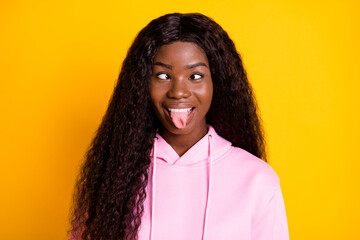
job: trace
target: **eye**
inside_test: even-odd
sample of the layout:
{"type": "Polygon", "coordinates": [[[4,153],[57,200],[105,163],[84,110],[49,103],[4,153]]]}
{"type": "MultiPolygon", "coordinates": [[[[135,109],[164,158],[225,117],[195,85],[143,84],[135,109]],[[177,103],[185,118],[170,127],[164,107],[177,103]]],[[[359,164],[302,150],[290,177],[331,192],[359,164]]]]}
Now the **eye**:
{"type": "Polygon", "coordinates": [[[160,79],[167,80],[165,79],[170,79],[170,76],[168,74],[164,73],[158,73],[156,76],[160,79]]]}
{"type": "Polygon", "coordinates": [[[195,80],[201,79],[203,76],[203,75],[199,73],[194,73],[196,74],[192,74],[190,77],[190,79],[195,80]]]}

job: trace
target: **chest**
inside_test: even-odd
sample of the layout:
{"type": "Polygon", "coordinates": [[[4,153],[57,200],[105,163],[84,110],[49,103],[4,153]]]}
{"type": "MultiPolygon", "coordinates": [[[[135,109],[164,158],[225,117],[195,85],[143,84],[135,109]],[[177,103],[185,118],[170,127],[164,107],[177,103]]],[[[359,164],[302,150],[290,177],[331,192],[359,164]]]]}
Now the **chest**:
{"type": "Polygon", "coordinates": [[[249,196],[250,190],[245,181],[241,183],[241,177],[237,176],[233,176],[219,165],[214,165],[211,177],[211,184],[209,187],[209,172],[207,166],[192,169],[180,168],[173,168],[166,166],[158,166],[155,182],[155,192],[152,193],[152,183],[150,182],[147,189],[147,197],[144,203],[144,214],[142,219],[142,223],[139,235],[139,239],[149,239],[150,231],[153,231],[154,239],[202,239],[205,225],[206,229],[207,240],[212,239],[241,239],[245,240],[250,239],[251,217],[251,202],[249,196]],[[152,208],[153,193],[155,200],[154,208],[152,208]],[[206,207],[207,209],[207,217],[205,221],[206,207]],[[154,222],[152,222],[152,214],[154,214],[153,218],[154,222]]]}

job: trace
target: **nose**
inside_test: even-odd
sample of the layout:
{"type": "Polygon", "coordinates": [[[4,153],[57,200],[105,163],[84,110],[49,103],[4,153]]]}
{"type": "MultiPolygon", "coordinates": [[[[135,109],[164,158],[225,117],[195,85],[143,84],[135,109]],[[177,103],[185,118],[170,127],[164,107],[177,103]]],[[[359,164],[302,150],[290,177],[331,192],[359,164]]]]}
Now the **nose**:
{"type": "Polygon", "coordinates": [[[173,79],[172,85],[167,94],[169,98],[178,99],[191,97],[191,92],[188,85],[187,84],[185,79],[173,79]]]}

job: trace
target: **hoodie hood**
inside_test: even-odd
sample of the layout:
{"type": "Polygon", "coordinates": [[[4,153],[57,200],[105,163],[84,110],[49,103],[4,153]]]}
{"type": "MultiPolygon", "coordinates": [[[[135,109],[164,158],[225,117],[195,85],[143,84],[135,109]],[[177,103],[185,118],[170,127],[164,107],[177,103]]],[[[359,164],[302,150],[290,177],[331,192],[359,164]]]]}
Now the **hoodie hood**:
{"type": "MultiPolygon", "coordinates": [[[[231,148],[231,143],[218,135],[212,126],[207,125],[209,129],[207,134],[194,145],[185,153],[180,157],[170,145],[158,134],[156,135],[157,139],[157,151],[156,155],[158,164],[164,164],[185,167],[189,167],[202,165],[208,163],[209,151],[209,135],[212,139],[212,145],[217,147],[213,148],[212,156],[212,160],[215,161],[225,153],[231,148]]],[[[152,159],[154,155],[154,147],[150,154],[152,159]]]]}

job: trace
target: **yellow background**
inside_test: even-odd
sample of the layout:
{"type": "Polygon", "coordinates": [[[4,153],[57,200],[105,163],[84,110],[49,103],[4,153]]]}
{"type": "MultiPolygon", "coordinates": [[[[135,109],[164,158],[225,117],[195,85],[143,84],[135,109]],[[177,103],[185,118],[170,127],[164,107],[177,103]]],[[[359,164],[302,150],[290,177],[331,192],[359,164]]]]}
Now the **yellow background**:
{"type": "Polygon", "coordinates": [[[200,12],[212,17],[228,31],[241,53],[258,100],[267,134],[270,163],[280,177],[287,211],[291,240],[360,239],[359,217],[360,213],[360,159],[359,154],[360,92],[360,32],[359,1],[283,1],[279,0],[235,1],[224,0],[184,1],[91,1],[79,0],[49,1],[12,0],[0,2],[0,194],[0,239],[24,239],[49,240],[66,239],[67,220],[74,181],[82,158],[104,113],[123,59],[136,33],[152,19],[169,12],[200,12]]]}

